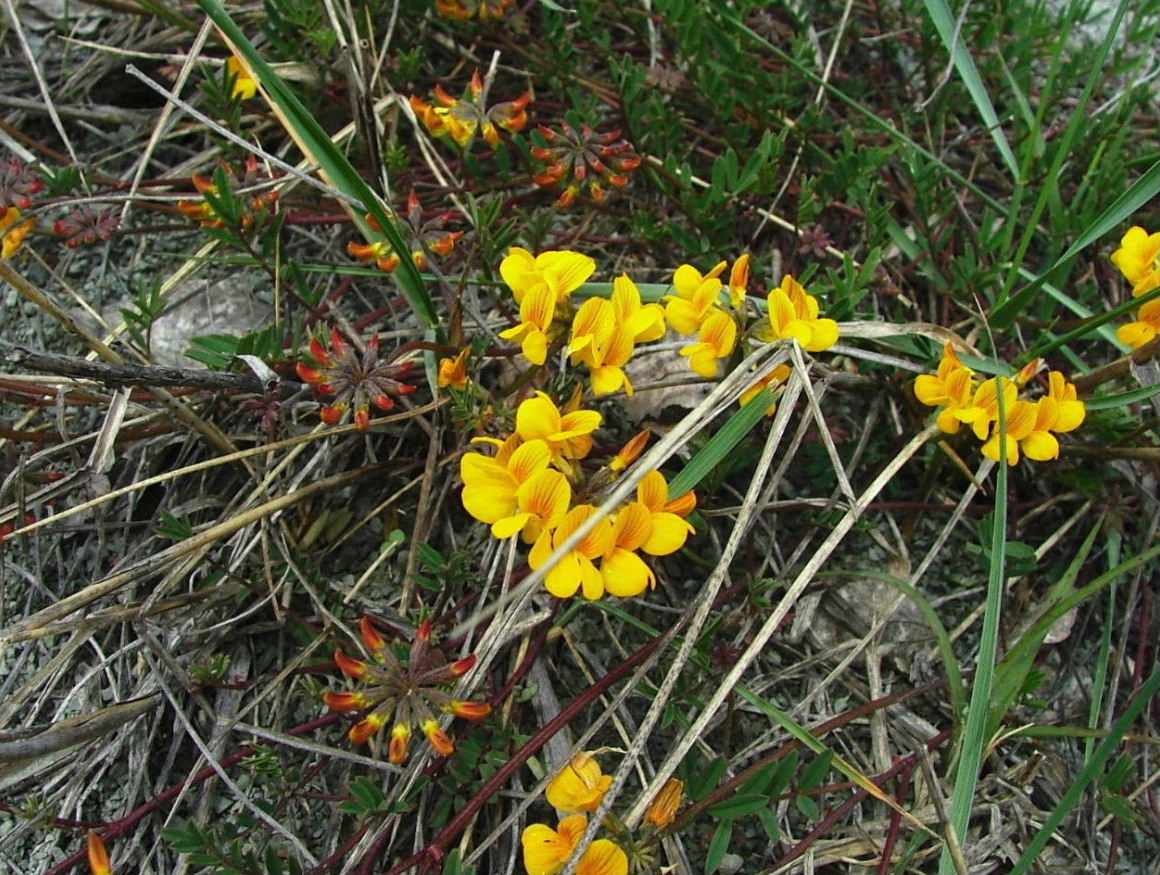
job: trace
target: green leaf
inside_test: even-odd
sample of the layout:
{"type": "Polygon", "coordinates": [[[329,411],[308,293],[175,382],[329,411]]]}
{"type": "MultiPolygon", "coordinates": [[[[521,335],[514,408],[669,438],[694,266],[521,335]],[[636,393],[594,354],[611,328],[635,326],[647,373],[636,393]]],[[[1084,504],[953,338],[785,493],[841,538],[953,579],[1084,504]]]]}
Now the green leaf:
{"type": "Polygon", "coordinates": [[[739,793],[709,807],[706,812],[712,816],[724,819],[733,819],[754,813],[767,807],[769,800],[765,795],[757,793],[739,793]]]}
{"type": "Polygon", "coordinates": [[[733,825],[731,820],[724,820],[717,827],[710,841],[706,855],[705,868],[707,873],[713,873],[720,867],[728,850],[732,834],[733,825]]]}
{"type": "Polygon", "coordinates": [[[1125,709],[1056,806],[1027,846],[1023,854],[1010,871],[1010,875],[1022,875],[1027,872],[1063,822],[1082,800],[1084,794],[1105,763],[1121,745],[1123,738],[1142,712],[1151,702],[1160,687],[1160,667],[1157,667],[1136,692],[1125,709]]]}
{"type": "Polygon", "coordinates": [[[765,412],[773,401],[773,393],[766,388],[747,404],[736,411],[719,431],[703,446],[670,483],[669,495],[680,496],[697,486],[720,462],[726,458],[745,437],[765,416],[765,412]]]}

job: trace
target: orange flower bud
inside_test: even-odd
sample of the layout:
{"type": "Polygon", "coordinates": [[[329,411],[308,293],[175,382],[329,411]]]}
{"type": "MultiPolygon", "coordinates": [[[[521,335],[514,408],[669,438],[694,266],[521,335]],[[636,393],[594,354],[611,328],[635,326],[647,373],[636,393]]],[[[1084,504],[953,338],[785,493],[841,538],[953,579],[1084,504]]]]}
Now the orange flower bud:
{"type": "Polygon", "coordinates": [[[359,626],[361,638],[371,652],[376,655],[380,654],[387,646],[387,642],[379,632],[369,616],[364,615],[360,620],[359,626]]]}
{"type": "Polygon", "coordinates": [[[613,458],[609,464],[610,469],[616,472],[624,471],[631,463],[637,459],[647,444],[650,436],[650,431],[646,429],[638,433],[625,444],[613,458]]]}
{"type": "Polygon", "coordinates": [[[392,729],[388,749],[388,759],[393,764],[398,765],[406,761],[411,730],[408,725],[400,723],[395,725],[392,729]]]}
{"type": "Polygon", "coordinates": [[[665,783],[646,811],[645,818],[657,828],[662,830],[674,821],[676,813],[680,806],[682,799],[684,784],[679,780],[670,778],[665,783]]]}
{"type": "Polygon", "coordinates": [[[445,708],[448,712],[456,716],[471,720],[481,720],[488,716],[491,712],[491,707],[489,703],[481,702],[460,701],[456,700],[445,708]]]}
{"type": "MultiPolygon", "coordinates": [[[[349,739],[353,742],[358,743],[366,742],[369,738],[379,731],[382,726],[384,721],[382,717],[376,714],[371,714],[353,726],[348,735],[349,739]]],[[[404,746],[404,758],[405,756],[405,744],[404,746]]]]}
{"type": "Polygon", "coordinates": [[[94,830],[90,829],[87,834],[87,855],[92,875],[111,875],[112,871],[107,851],[102,839],[94,830]]]}
{"type": "Polygon", "coordinates": [[[335,663],[344,674],[354,678],[359,678],[364,676],[367,672],[368,667],[366,663],[349,657],[340,650],[336,650],[334,657],[335,663]]]}
{"type": "Polygon", "coordinates": [[[421,727],[429,742],[436,752],[443,756],[449,756],[454,753],[455,747],[449,736],[440,727],[436,720],[431,719],[423,722],[421,727]]]}
{"type": "Polygon", "coordinates": [[[362,709],[370,704],[363,694],[356,692],[329,692],[324,694],[323,699],[324,703],[332,710],[340,712],[348,712],[362,709]]]}
{"type": "Polygon", "coordinates": [[[478,658],[473,654],[471,654],[453,663],[449,667],[449,671],[456,676],[461,676],[471,669],[475,664],[478,658]]]}

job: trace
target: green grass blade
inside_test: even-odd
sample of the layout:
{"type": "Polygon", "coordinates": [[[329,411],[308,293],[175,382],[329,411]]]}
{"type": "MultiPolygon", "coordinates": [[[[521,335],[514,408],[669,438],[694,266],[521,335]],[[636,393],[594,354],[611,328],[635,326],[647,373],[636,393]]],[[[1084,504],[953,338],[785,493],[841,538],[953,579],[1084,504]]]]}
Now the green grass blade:
{"type": "Polygon", "coordinates": [[[1079,803],[1088,786],[1095,780],[1106,762],[1118,749],[1129,728],[1150,703],[1160,687],[1160,667],[1157,667],[1132,698],[1105,738],[1101,742],[1055,808],[1046,819],[1010,872],[1010,875],[1022,875],[1028,871],[1062,822],[1079,803]]]}
{"type": "Polygon", "coordinates": [[[380,200],[293,91],[264,60],[217,0],[197,0],[198,5],[215,24],[227,40],[258,78],[266,92],[282,113],[299,142],[335,187],[356,201],[377,221],[387,241],[402,260],[395,274],[404,295],[425,326],[441,338],[442,332],[438,316],[422,277],[410,256],[411,248],[405,240],[394,219],[387,211],[380,200]]]}
{"type": "Polygon", "coordinates": [[[1129,216],[1160,194],[1160,160],[1154,164],[1125,192],[1084,230],[1076,240],[1056,261],[1051,267],[992,311],[990,318],[993,328],[1000,329],[1007,327],[1040,289],[1049,275],[1068,262],[1094,241],[1120,226],[1129,216]]]}
{"type": "MultiPolygon", "coordinates": [[[[1109,25],[1106,36],[1094,55],[1090,70],[1070,121],[1059,140],[1032,213],[1026,220],[1025,227],[997,302],[999,306],[991,314],[992,325],[997,328],[1007,328],[1018,313],[1033,296],[1036,286],[1035,282],[1019,292],[1016,297],[1022,296],[1017,306],[1012,306],[1014,299],[1011,292],[1037,229],[1040,217],[1053,196],[1060,197],[1055,187],[1064,163],[1072,155],[1072,145],[1087,117],[1087,108],[1098,81],[1104,74],[1103,66],[1129,4],[1129,0],[1121,0],[1109,25]]],[[[1056,263],[1052,270],[1067,263],[1072,256],[1100,234],[1095,234],[1080,246],[1078,240],[1056,263]]],[[[1104,216],[1096,220],[1079,239],[1083,240],[1109,214],[1106,210],[1104,216]]]]}
{"type": "MultiPolygon", "coordinates": [[[[996,667],[990,719],[985,736],[990,737],[997,731],[1004,716],[1015,703],[1023,688],[1050,628],[1037,624],[1025,632],[1004,656],[996,667]]],[[[1103,527],[1104,521],[1101,516],[1094,524],[1062,576],[1054,585],[1046,597],[1044,613],[1049,613],[1053,605],[1063,599],[1073,591],[1076,580],[1094,545],[1096,537],[1103,527]]]]}
{"type": "Polygon", "coordinates": [[[1011,175],[1012,180],[1018,179],[1020,174],[1017,161],[999,121],[993,105],[972,58],[956,32],[955,22],[944,0],[924,0],[924,5],[952,59],[955,68],[967,89],[1011,175]]]}
{"type": "Polygon", "coordinates": [[[761,393],[733,414],[723,427],[703,446],[672,481],[669,486],[669,494],[673,496],[682,495],[692,489],[713,470],[764,417],[767,409],[773,401],[773,393],[765,388],[761,393]]]}
{"type": "MultiPolygon", "coordinates": [[[[1007,425],[1002,390],[998,391],[998,433],[999,457],[991,545],[991,557],[982,628],[966,721],[962,736],[947,828],[953,829],[961,844],[967,834],[975,790],[987,741],[988,716],[992,693],[1005,579],[1008,473],[1006,454],[1007,425]]],[[[955,875],[956,869],[948,843],[944,845],[938,868],[939,875],[955,875]]]]}

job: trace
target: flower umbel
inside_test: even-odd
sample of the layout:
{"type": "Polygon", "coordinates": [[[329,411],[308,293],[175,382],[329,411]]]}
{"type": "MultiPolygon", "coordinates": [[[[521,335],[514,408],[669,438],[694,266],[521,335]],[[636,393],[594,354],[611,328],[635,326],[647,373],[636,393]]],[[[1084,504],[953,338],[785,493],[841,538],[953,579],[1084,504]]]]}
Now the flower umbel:
{"type": "Polygon", "coordinates": [[[412,365],[408,362],[398,364],[380,360],[378,338],[372,337],[361,356],[335,328],[330,331],[330,349],[326,348],[317,338],[310,340],[309,351],[317,367],[299,361],[296,368],[298,376],[305,382],[315,386],[323,396],[333,396],[333,400],[321,409],[321,418],[328,424],[337,424],[349,408],[353,409],[355,422],[359,430],[368,430],[370,423],[369,405],[373,405],[386,412],[394,407],[393,396],[411,394],[417,387],[402,381],[411,373],[412,365]]]}
{"type": "Polygon", "coordinates": [[[531,93],[527,92],[515,100],[503,102],[486,109],[486,92],[482,78],[477,69],[462,98],[454,98],[439,85],[435,87],[435,99],[439,106],[434,106],[412,95],[410,104],[416,115],[433,136],[448,136],[462,148],[467,148],[478,132],[493,149],[500,143],[499,127],[514,133],[522,130],[527,124],[526,108],[531,99],[531,93]]]}
{"type": "Polygon", "coordinates": [[[431,621],[424,621],[416,631],[406,663],[401,662],[369,618],[365,616],[360,620],[360,636],[374,661],[368,662],[351,658],[340,650],[335,652],[335,662],[344,674],[370,684],[357,692],[327,693],[323,697],[326,704],[334,710],[344,712],[373,709],[349,731],[349,738],[356,743],[366,741],[390,721],[391,725],[388,753],[391,763],[400,764],[406,760],[412,724],[417,724],[435,750],[445,756],[455,752],[452,740],[442,729],[435,715],[437,711],[474,720],[482,719],[490,713],[490,704],[455,700],[440,688],[453,682],[472,668],[476,662],[473,655],[448,663],[442,652],[431,644],[431,621]]]}
{"type": "MultiPolygon", "coordinates": [[[[424,221],[420,203],[415,192],[411,191],[408,197],[406,212],[398,218],[399,229],[412,249],[411,257],[418,269],[422,271],[428,268],[428,251],[444,257],[449,255],[465,232],[444,230],[447,223],[455,214],[451,212],[441,213],[424,221]]],[[[400,257],[384,239],[367,244],[348,242],[348,253],[360,262],[374,262],[379,269],[387,273],[393,273],[401,263],[400,257]]],[[[378,232],[382,231],[374,217],[367,213],[366,218],[372,229],[378,232]]]]}
{"type": "Polygon", "coordinates": [[[631,144],[620,139],[620,130],[597,135],[586,124],[578,131],[565,121],[558,132],[542,126],[537,129],[547,145],[533,147],[530,151],[534,158],[547,164],[541,173],[533,175],[533,182],[542,187],[563,187],[563,191],[555,203],[561,207],[569,207],[586,188],[593,201],[603,204],[609,192],[605,185],[618,189],[629,185],[629,174],[639,168],[642,159],[633,153],[631,144]]]}
{"type": "Polygon", "coordinates": [[[793,338],[797,340],[806,351],[813,352],[823,351],[836,343],[839,336],[839,329],[835,320],[819,317],[819,307],[817,299],[811,295],[790,275],[786,275],[779,287],[770,291],[768,296],[769,320],[754,331],[754,336],[763,341],[770,341],[793,338]]]}
{"type": "Polygon", "coordinates": [[[500,265],[501,275],[512,291],[520,310],[520,323],[499,333],[499,337],[520,343],[525,357],[534,364],[541,365],[546,361],[548,345],[555,335],[556,323],[562,316],[568,296],[588,279],[595,270],[595,261],[588,256],[572,251],[548,251],[535,256],[527,250],[513,246],[500,265]]]}
{"type": "Polygon", "coordinates": [[[43,181],[27,166],[17,158],[14,157],[0,164],[0,216],[5,208],[17,207],[25,210],[32,206],[32,196],[43,190],[43,181]]]}
{"type": "Polygon", "coordinates": [[[663,336],[665,331],[664,313],[659,304],[642,304],[639,289],[625,274],[615,278],[611,300],[595,297],[585,302],[576,313],[572,328],[572,338],[568,348],[573,364],[585,363],[590,372],[593,393],[597,396],[612,393],[623,387],[627,395],[633,395],[633,387],[623,369],[634,353],[636,343],[654,340],[663,336]]]}
{"type": "Polygon", "coordinates": [[[119,225],[120,219],[117,213],[111,208],[98,212],[90,205],[86,204],[70,211],[67,217],[54,221],[53,230],[56,234],[66,237],[64,244],[67,248],[73,248],[94,243],[100,240],[108,240],[112,237],[119,225]]]}
{"type": "Polygon", "coordinates": [[[439,14],[447,18],[462,20],[477,18],[482,21],[493,19],[497,20],[503,17],[512,4],[513,0],[436,0],[435,7],[439,14]]]}

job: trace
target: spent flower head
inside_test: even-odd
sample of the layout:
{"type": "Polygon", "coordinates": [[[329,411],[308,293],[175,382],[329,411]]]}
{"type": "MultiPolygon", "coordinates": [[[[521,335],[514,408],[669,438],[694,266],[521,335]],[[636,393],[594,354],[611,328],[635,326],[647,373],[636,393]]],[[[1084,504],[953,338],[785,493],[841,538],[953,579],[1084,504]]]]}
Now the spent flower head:
{"type": "Polygon", "coordinates": [[[322,698],[332,710],[348,712],[372,709],[349,731],[349,738],[356,743],[365,742],[387,724],[391,724],[388,754],[390,762],[399,764],[405,761],[413,725],[418,725],[438,754],[446,756],[454,752],[453,741],[440,726],[436,711],[479,721],[491,712],[488,703],[455,700],[441,688],[452,683],[472,668],[476,661],[474,654],[449,663],[442,652],[431,644],[431,621],[424,621],[416,631],[405,663],[398,658],[369,618],[365,616],[360,620],[360,635],[372,658],[369,662],[350,657],[340,650],[335,652],[335,662],[343,673],[368,685],[354,692],[328,692],[322,698]]]}
{"type": "Polygon", "coordinates": [[[361,354],[335,329],[331,329],[329,349],[316,337],[309,342],[309,353],[315,364],[300,362],[296,365],[297,374],[303,381],[316,387],[320,394],[333,397],[321,410],[321,418],[328,424],[337,424],[349,409],[353,409],[355,422],[359,430],[368,430],[370,423],[369,408],[372,404],[384,412],[394,408],[393,396],[407,395],[416,391],[416,386],[403,381],[413,372],[411,362],[395,363],[380,359],[378,337],[372,337],[361,354]]]}
{"type": "Polygon", "coordinates": [[[26,209],[32,206],[32,196],[43,190],[43,182],[32,169],[15,157],[12,157],[0,163],[0,215],[7,208],[15,207],[26,209]]]}

